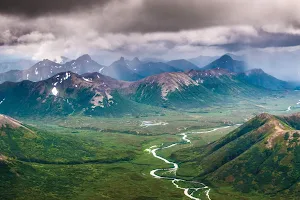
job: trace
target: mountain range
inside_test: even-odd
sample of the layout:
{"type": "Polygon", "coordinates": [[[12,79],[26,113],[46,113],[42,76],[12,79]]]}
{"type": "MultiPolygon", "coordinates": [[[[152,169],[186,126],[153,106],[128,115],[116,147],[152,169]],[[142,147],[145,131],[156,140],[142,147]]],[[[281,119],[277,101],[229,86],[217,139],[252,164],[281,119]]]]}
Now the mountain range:
{"type": "Polygon", "coordinates": [[[117,89],[119,90],[127,86],[128,83],[116,80],[98,73],[93,73],[85,74],[81,76],[71,72],[62,72],[46,80],[38,82],[24,81],[16,83],[10,82],[6,82],[0,85],[0,95],[2,100],[0,104],[0,109],[2,113],[8,113],[12,115],[32,115],[36,114],[43,115],[64,115],[83,112],[86,114],[92,113],[102,115],[108,112],[112,115],[113,111],[111,108],[117,109],[121,114],[125,108],[132,109],[135,105],[128,106],[126,105],[128,100],[119,95],[117,89]],[[102,111],[104,107],[105,111],[102,111]]]}
{"type": "Polygon", "coordinates": [[[34,65],[34,61],[30,60],[26,60],[22,59],[24,60],[9,61],[3,62],[0,63],[0,73],[2,73],[12,70],[23,70],[27,69],[33,65],[34,65]]]}
{"type": "Polygon", "coordinates": [[[47,59],[44,60],[37,63],[28,69],[24,70],[13,70],[3,73],[0,74],[0,82],[10,81],[13,82],[18,82],[24,80],[37,81],[44,80],[53,76],[53,75],[57,74],[61,72],[72,71],[75,73],[81,74],[86,73],[93,72],[97,72],[103,68],[104,66],[100,65],[94,61],[93,61],[89,55],[84,55],[74,60],[70,61],[63,64],[56,63],[47,59]]]}
{"type": "Polygon", "coordinates": [[[167,72],[181,72],[193,69],[199,69],[197,66],[188,61],[183,59],[179,60],[175,60],[164,63],[165,62],[156,62],[152,61],[146,62],[140,61],[137,57],[132,60],[126,60],[122,57],[117,61],[116,61],[109,66],[104,68],[102,72],[105,75],[110,76],[114,78],[119,80],[132,81],[136,81],[146,77],[167,72]]]}
{"type": "Polygon", "coordinates": [[[247,70],[245,62],[233,60],[228,54],[223,56],[201,69],[186,60],[176,60],[165,63],[161,62],[150,62],[146,63],[136,58],[129,60],[122,58],[107,67],[103,66],[92,60],[89,55],[84,55],[74,60],[61,64],[48,60],[44,60],[25,70],[15,70],[0,74],[0,80],[6,83],[0,84],[0,109],[2,113],[12,115],[42,114],[65,115],[76,113],[82,113],[88,115],[119,115],[141,113],[144,105],[163,107],[171,109],[203,107],[215,104],[221,104],[227,101],[231,102],[243,98],[255,98],[269,95],[271,91],[293,89],[292,85],[269,75],[260,69],[247,70]]]}
{"type": "MultiPolygon", "coordinates": [[[[143,105],[157,106],[174,109],[181,108],[189,108],[202,107],[217,104],[222,104],[226,101],[233,101],[242,98],[255,98],[270,94],[270,89],[263,86],[268,86],[268,84],[257,84],[250,81],[253,79],[241,79],[248,76],[231,72],[223,69],[202,70],[192,70],[185,72],[168,72],[155,75],[133,82],[120,81],[96,72],[79,75],[72,72],[62,72],[42,81],[34,82],[26,80],[19,82],[6,82],[0,85],[0,107],[1,113],[14,116],[19,115],[61,115],[78,114],[82,113],[88,115],[115,115],[134,114],[143,112],[143,105]]],[[[264,75],[264,73],[256,73],[255,69],[253,72],[246,72],[254,74],[259,77],[264,75]]],[[[261,78],[262,82],[268,82],[268,79],[261,78]]],[[[271,77],[272,81],[277,79],[271,77]]],[[[282,82],[278,80],[278,85],[282,82]]]]}
{"type": "Polygon", "coordinates": [[[14,70],[6,71],[3,67],[3,73],[0,73],[0,83],[5,81],[18,82],[24,80],[38,81],[47,79],[56,74],[62,72],[70,71],[75,73],[80,74],[95,72],[99,72],[103,74],[119,80],[130,81],[135,81],[152,75],[159,74],[165,72],[173,72],[184,71],[192,69],[198,69],[198,67],[188,61],[183,59],[179,60],[170,61],[166,63],[160,62],[154,62],[152,61],[148,62],[140,61],[137,57],[132,60],[126,60],[122,57],[118,60],[114,62],[109,66],[104,66],[99,64],[95,61],[91,59],[90,55],[83,55],[75,60],[69,61],[64,57],[61,58],[59,63],[46,59],[37,63],[31,67],[27,69],[21,70],[16,69],[14,70]]]}
{"type": "MultiPolygon", "coordinates": [[[[247,71],[248,70],[247,65],[245,62],[232,59],[231,55],[227,54],[215,60],[209,64],[201,68],[187,60],[181,59],[165,62],[155,61],[142,61],[137,58],[131,60],[127,60],[122,57],[118,60],[114,62],[109,66],[104,66],[99,64],[88,55],[84,55],[76,59],[77,60],[68,61],[69,59],[64,57],[60,58],[61,63],[57,63],[46,59],[37,63],[28,69],[22,70],[13,70],[6,72],[0,74],[0,83],[7,81],[18,82],[23,80],[38,81],[47,79],[58,73],[69,71],[81,75],[85,73],[98,72],[116,79],[126,81],[136,81],[150,76],[168,72],[185,72],[191,70],[225,69],[231,72],[244,75],[241,79],[246,79],[256,85],[260,86],[267,87],[264,83],[266,83],[263,79],[271,80],[273,76],[270,76],[261,70],[260,69],[247,71]],[[255,75],[261,72],[260,79],[255,75]]],[[[279,80],[274,78],[271,82],[269,82],[268,88],[275,89],[283,89],[290,86],[290,85],[283,81],[278,85],[279,80]]]]}

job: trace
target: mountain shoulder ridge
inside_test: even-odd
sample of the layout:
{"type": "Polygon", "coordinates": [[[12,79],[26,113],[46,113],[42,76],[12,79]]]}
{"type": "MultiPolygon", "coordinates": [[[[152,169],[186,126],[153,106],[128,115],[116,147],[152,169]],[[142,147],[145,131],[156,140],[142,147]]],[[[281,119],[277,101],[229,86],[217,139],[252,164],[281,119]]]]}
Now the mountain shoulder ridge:
{"type": "MultiPolygon", "coordinates": [[[[197,179],[203,179],[218,186],[229,185],[241,192],[247,193],[252,192],[257,192],[269,195],[279,193],[284,190],[296,195],[294,185],[299,180],[300,176],[299,168],[300,150],[300,114],[284,116],[277,116],[264,113],[251,119],[222,138],[210,144],[200,147],[194,147],[176,152],[172,155],[173,159],[180,161],[183,169],[185,165],[193,165],[198,172],[197,179]],[[198,152],[198,155],[194,153],[195,157],[188,156],[193,152],[198,152]]],[[[185,172],[179,170],[177,174],[184,176],[185,172]]]]}

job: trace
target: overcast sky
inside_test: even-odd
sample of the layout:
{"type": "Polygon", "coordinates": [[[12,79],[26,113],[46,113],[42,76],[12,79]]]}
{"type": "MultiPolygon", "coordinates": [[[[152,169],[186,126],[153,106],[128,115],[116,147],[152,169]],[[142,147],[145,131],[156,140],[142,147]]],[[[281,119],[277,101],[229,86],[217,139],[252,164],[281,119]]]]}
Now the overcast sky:
{"type": "Polygon", "coordinates": [[[73,58],[82,54],[87,53],[100,56],[103,60],[121,56],[162,57],[168,59],[182,57],[191,57],[201,55],[220,55],[227,52],[242,53],[255,50],[262,51],[286,51],[297,50],[300,45],[300,0],[294,0],[165,0],[50,0],[0,0],[0,56],[28,57],[37,60],[45,58],[53,59],[61,55],[73,58]]]}

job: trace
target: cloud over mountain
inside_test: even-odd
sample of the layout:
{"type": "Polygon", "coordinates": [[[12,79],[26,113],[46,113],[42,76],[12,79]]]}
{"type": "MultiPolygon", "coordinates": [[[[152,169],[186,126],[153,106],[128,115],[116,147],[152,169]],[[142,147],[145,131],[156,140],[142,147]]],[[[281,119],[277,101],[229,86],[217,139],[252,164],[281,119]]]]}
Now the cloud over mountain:
{"type": "Polygon", "coordinates": [[[286,1],[258,0],[251,1],[229,0],[188,0],[184,1],[178,0],[91,0],[84,1],[76,0],[57,1],[33,0],[24,1],[18,0],[0,1],[0,54],[21,54],[38,59],[56,57],[62,55],[77,56],[83,53],[103,52],[118,53],[128,55],[138,55],[143,54],[147,56],[158,55],[165,55],[171,57],[178,55],[207,54],[220,54],[228,51],[232,52],[253,48],[282,48],[299,46],[300,36],[300,15],[298,11],[300,7],[300,3],[295,0],[286,1]]]}

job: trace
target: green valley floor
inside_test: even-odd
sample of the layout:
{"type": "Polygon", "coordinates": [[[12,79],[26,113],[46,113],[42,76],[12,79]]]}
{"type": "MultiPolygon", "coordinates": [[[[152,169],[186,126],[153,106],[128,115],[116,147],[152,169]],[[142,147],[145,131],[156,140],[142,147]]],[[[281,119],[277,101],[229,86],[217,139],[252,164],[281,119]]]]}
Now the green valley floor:
{"type": "MultiPolygon", "coordinates": [[[[181,144],[160,152],[158,154],[171,161],[171,153],[193,146],[200,147],[219,139],[256,114],[263,112],[272,112],[280,114],[285,114],[300,111],[297,106],[298,98],[298,92],[286,98],[262,99],[252,102],[244,100],[234,105],[224,105],[203,109],[196,109],[185,111],[171,111],[165,110],[158,115],[114,118],[100,118],[81,116],[70,116],[66,118],[23,118],[19,119],[34,133],[28,133],[25,129],[19,130],[2,127],[0,131],[0,199],[89,199],[156,200],[186,200],[191,199],[184,195],[183,190],[178,189],[168,180],[155,179],[150,175],[150,171],[157,168],[167,168],[171,166],[150,155],[145,149],[155,145],[165,145],[180,142],[181,144]],[[188,132],[188,137],[193,143],[186,144],[179,133],[188,132]],[[213,128],[229,126],[228,128],[211,131],[213,128]],[[286,111],[290,105],[292,111],[286,111]]],[[[211,189],[210,193],[211,199],[270,199],[271,197],[253,193],[242,194],[235,191],[228,185],[221,185],[207,183],[211,189]]],[[[189,171],[192,177],[194,168],[182,169],[189,171]]],[[[285,197],[278,196],[273,199],[280,199],[285,197]]]]}

